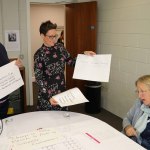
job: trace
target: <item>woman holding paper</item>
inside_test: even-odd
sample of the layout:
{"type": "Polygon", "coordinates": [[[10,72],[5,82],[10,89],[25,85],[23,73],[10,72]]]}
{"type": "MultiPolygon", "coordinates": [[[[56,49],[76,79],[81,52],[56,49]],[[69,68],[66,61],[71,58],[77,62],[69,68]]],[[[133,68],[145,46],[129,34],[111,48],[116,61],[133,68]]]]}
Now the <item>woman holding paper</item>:
{"type": "MultiPolygon", "coordinates": [[[[6,118],[7,117],[7,113],[9,105],[9,96],[6,96],[1,99],[0,100],[0,119],[6,118]]],[[[0,43],[0,67],[1,67],[9,63],[9,61],[10,61],[8,57],[7,52],[4,46],[0,43]]],[[[15,64],[19,67],[23,66],[22,65],[22,61],[21,63],[20,59],[17,59],[16,63],[15,64]]]]}
{"type": "Polygon", "coordinates": [[[141,77],[140,77],[135,83],[137,89],[136,91],[139,97],[135,103],[132,107],[127,114],[127,115],[123,120],[123,130],[126,135],[131,138],[138,143],[147,149],[150,150],[150,75],[145,75],[141,77]]]}
{"type": "MultiPolygon", "coordinates": [[[[36,81],[39,87],[38,101],[37,108],[39,110],[64,110],[68,109],[66,107],[62,108],[61,107],[57,105],[57,102],[51,97],[66,90],[65,79],[64,73],[65,69],[65,64],[72,66],[76,65],[75,64],[76,59],[71,57],[70,55],[62,43],[57,42],[57,30],[56,32],[57,25],[52,23],[51,21],[46,21],[41,24],[39,29],[41,37],[43,41],[43,45],[38,49],[34,55],[34,70],[36,81]]],[[[86,56],[87,55],[94,55],[96,54],[92,51],[85,51],[86,56]]]]}

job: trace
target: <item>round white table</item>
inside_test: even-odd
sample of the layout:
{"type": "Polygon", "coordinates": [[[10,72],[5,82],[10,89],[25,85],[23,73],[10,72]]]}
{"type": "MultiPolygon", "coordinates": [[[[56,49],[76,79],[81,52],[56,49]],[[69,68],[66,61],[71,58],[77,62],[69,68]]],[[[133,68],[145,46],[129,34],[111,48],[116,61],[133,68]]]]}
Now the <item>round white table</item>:
{"type": "MultiPolygon", "coordinates": [[[[61,111],[39,111],[35,112],[26,113],[10,117],[3,120],[3,131],[0,137],[0,150],[11,150],[9,149],[15,150],[16,147],[12,149],[10,145],[10,140],[12,143],[12,136],[13,140],[23,135],[27,135],[31,137],[31,134],[39,135],[39,131],[46,135],[40,139],[43,143],[42,148],[37,144],[39,146],[34,145],[34,148],[30,147],[27,149],[38,150],[101,150],[99,149],[106,150],[125,150],[129,149],[134,150],[145,150],[141,146],[137,144],[115,129],[106,123],[96,118],[86,115],[78,113],[61,111]],[[51,138],[55,139],[55,142],[46,142],[51,138]]],[[[24,150],[25,149],[19,146],[20,150],[24,150]]]]}

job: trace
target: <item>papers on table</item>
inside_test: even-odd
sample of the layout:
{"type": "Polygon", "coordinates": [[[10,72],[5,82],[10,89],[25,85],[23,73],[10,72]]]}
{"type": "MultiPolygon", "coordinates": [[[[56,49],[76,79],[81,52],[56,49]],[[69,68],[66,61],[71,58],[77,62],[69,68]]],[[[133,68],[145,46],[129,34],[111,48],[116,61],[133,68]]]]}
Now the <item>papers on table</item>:
{"type": "Polygon", "coordinates": [[[99,150],[99,147],[97,147],[100,143],[101,142],[96,142],[100,139],[96,139],[92,133],[92,135],[88,133],[88,135],[82,131],[78,133],[72,134],[68,130],[64,132],[61,132],[59,128],[44,128],[36,130],[27,133],[21,134],[14,136],[9,137],[8,139],[9,145],[9,149],[14,150],[90,150],[94,147],[95,150],[99,150]]]}
{"type": "MultiPolygon", "coordinates": [[[[54,128],[43,128],[32,130],[28,132],[8,137],[7,143],[9,143],[8,149],[11,150],[91,150],[95,150],[106,149],[106,150],[111,148],[112,145],[114,149],[114,141],[121,140],[122,138],[126,141],[127,140],[123,138],[124,135],[119,132],[114,129],[109,125],[97,119],[88,119],[84,120],[82,116],[80,121],[70,123],[66,124],[62,124],[59,126],[56,125],[54,128]]],[[[59,117],[59,120],[61,123],[60,119],[59,117]]],[[[72,118],[70,118],[71,120],[72,122],[72,118]]],[[[126,143],[129,144],[131,143],[126,143]]]]}
{"type": "Polygon", "coordinates": [[[58,103],[61,107],[73,105],[81,103],[88,102],[88,101],[82,93],[78,88],[74,88],[69,90],[68,90],[57,95],[53,96],[53,97],[58,103]]]}
{"type": "Polygon", "coordinates": [[[86,80],[102,82],[108,82],[109,80],[110,71],[111,59],[111,54],[89,56],[81,54],[78,54],[74,71],[73,78],[76,79],[86,80]]]}
{"type": "Polygon", "coordinates": [[[58,138],[60,137],[59,133],[55,130],[51,128],[44,128],[46,129],[41,129],[35,130],[31,132],[26,133],[15,136],[9,137],[9,142],[11,146],[11,149],[14,150],[36,150],[41,148],[45,146],[45,147],[48,146],[53,145],[57,143],[58,143],[58,138]]]}
{"type": "Polygon", "coordinates": [[[0,68],[0,99],[6,96],[20,87],[24,84],[23,80],[20,73],[19,68],[15,65],[15,61],[14,61],[10,63],[1,67],[0,68]]]}

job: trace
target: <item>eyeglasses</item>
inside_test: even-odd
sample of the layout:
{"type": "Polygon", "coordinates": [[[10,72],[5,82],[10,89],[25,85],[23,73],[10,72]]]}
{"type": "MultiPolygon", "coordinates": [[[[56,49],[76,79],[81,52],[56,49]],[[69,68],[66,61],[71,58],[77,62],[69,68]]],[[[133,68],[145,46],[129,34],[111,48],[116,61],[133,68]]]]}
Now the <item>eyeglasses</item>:
{"type": "Polygon", "coordinates": [[[135,92],[138,94],[144,94],[148,92],[150,90],[136,90],[135,92]]]}
{"type": "Polygon", "coordinates": [[[58,35],[57,34],[53,36],[51,35],[52,36],[46,35],[50,40],[52,40],[57,39],[58,35]]]}

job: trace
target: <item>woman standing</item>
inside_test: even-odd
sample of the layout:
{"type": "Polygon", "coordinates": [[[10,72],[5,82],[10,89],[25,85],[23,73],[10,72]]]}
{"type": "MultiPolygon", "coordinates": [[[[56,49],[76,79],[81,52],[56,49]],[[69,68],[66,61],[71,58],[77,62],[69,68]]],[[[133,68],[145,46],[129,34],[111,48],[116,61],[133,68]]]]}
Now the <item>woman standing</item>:
{"type": "MultiPolygon", "coordinates": [[[[52,100],[52,96],[62,92],[66,90],[65,77],[64,73],[65,69],[65,64],[72,66],[76,65],[75,64],[76,59],[71,57],[67,50],[65,48],[63,44],[57,42],[57,33],[56,31],[57,25],[52,23],[51,21],[47,21],[42,23],[39,30],[41,36],[43,40],[43,44],[36,52],[34,56],[34,70],[36,81],[39,87],[38,100],[37,109],[40,110],[67,110],[67,107],[61,108],[53,98],[52,100]]],[[[92,51],[86,51],[85,53],[88,55],[94,55],[96,54],[92,51]]]]}

